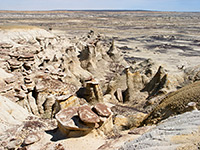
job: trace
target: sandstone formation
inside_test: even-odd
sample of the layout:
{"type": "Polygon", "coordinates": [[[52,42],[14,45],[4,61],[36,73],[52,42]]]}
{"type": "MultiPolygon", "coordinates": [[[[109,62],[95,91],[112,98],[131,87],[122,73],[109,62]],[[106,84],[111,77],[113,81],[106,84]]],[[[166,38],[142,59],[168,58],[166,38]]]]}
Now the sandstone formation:
{"type": "Polygon", "coordinates": [[[103,102],[103,93],[101,88],[98,82],[93,79],[90,80],[92,81],[88,81],[84,84],[86,84],[84,95],[83,97],[90,103],[93,104],[91,103],[103,102]]]}
{"type": "Polygon", "coordinates": [[[42,138],[45,133],[44,131],[47,130],[51,130],[58,126],[57,125],[55,121],[51,120],[47,120],[36,117],[17,104],[12,102],[8,99],[4,97],[1,96],[1,113],[0,122],[1,126],[0,131],[1,131],[0,142],[0,148],[3,149],[14,149],[27,148],[33,144],[38,142],[42,138]]]}
{"type": "Polygon", "coordinates": [[[99,115],[97,115],[93,112],[89,106],[81,106],[78,110],[78,114],[81,120],[82,121],[86,123],[96,123],[100,122],[100,120],[98,116],[99,115]]]}
{"type": "MultiPolygon", "coordinates": [[[[114,38],[107,37],[92,31],[80,37],[69,38],[64,35],[57,35],[41,29],[31,29],[12,31],[7,30],[0,34],[4,35],[6,40],[0,41],[0,62],[1,66],[0,70],[1,118],[0,116],[1,131],[4,133],[0,140],[0,146],[9,149],[33,149],[37,147],[48,148],[48,144],[55,149],[62,149],[66,147],[59,143],[54,144],[53,140],[59,140],[63,138],[78,137],[90,134],[96,134],[104,136],[108,138],[115,138],[119,136],[121,131],[147,124],[154,124],[170,116],[189,111],[199,109],[199,95],[198,68],[189,71],[185,70],[185,77],[192,76],[192,84],[182,88],[175,92],[168,94],[170,92],[180,86],[177,79],[170,75],[170,72],[150,59],[146,59],[135,63],[127,61],[117,45],[114,38]],[[53,139],[44,139],[51,135],[53,139]]],[[[128,133],[133,134],[142,134],[148,130],[141,128],[128,133]]],[[[158,40],[161,38],[154,38],[158,40]]],[[[186,84],[185,81],[182,85],[186,84]]]]}
{"type": "Polygon", "coordinates": [[[200,112],[198,111],[191,111],[193,112],[189,112],[169,118],[162,122],[156,127],[152,129],[138,138],[132,141],[128,142],[127,142],[119,149],[122,150],[133,150],[131,149],[139,150],[143,150],[147,149],[151,150],[160,149],[174,149],[172,150],[179,149],[188,149],[186,150],[193,149],[198,149],[199,147],[199,134],[200,136],[199,128],[200,124],[199,120],[200,112]]]}
{"type": "Polygon", "coordinates": [[[56,114],[56,118],[58,122],[58,125],[59,129],[63,135],[65,135],[69,137],[73,135],[74,136],[79,136],[84,135],[88,133],[92,130],[96,128],[97,129],[98,128],[102,129],[103,127],[101,126],[106,126],[106,124],[111,123],[111,127],[112,126],[112,122],[109,118],[113,117],[112,116],[111,111],[109,111],[109,109],[106,105],[98,103],[93,107],[98,109],[95,109],[95,111],[92,111],[91,107],[87,105],[82,106],[78,107],[69,107],[65,109],[63,109],[56,114]],[[103,112],[103,116],[102,113],[98,114],[100,113],[98,112],[103,112]]]}
{"type": "Polygon", "coordinates": [[[169,117],[170,116],[180,114],[185,112],[188,111],[188,103],[194,102],[198,105],[196,105],[197,109],[200,109],[199,103],[200,97],[200,82],[198,81],[195,82],[184,87],[176,91],[171,93],[165,97],[157,107],[150,113],[148,115],[144,121],[143,120],[143,124],[152,124],[157,123],[169,117]]]}
{"type": "MultiPolygon", "coordinates": [[[[41,31],[45,33],[44,36],[33,34],[31,38],[28,34],[26,34],[27,38],[24,39],[18,35],[13,33],[13,37],[5,35],[9,40],[8,44],[13,46],[8,46],[2,45],[3,49],[7,49],[6,53],[2,57],[1,62],[5,70],[16,77],[16,80],[10,78],[6,78],[2,92],[7,91],[2,95],[9,97],[35,115],[44,117],[45,118],[49,118],[53,116],[61,109],[72,106],[79,106],[79,98],[76,98],[76,93],[79,88],[83,86],[84,92],[80,93],[81,97],[85,98],[89,103],[93,104],[97,102],[103,102],[103,97],[104,93],[107,89],[107,86],[110,80],[122,71],[127,64],[124,60],[122,55],[119,50],[115,47],[114,42],[110,44],[102,41],[105,39],[100,35],[95,33],[92,31],[88,33],[87,37],[82,37],[78,39],[69,39],[51,34],[45,31],[41,31]],[[68,99],[64,98],[63,95],[71,95],[68,99]],[[21,41],[17,39],[22,38],[21,41]],[[113,59],[114,57],[118,59],[113,59]]],[[[32,32],[38,29],[29,29],[32,32]]],[[[122,97],[118,98],[122,102],[122,97]]],[[[120,94],[118,89],[118,95],[120,94]]],[[[24,32],[19,30],[19,32],[24,32]]]]}
{"type": "Polygon", "coordinates": [[[156,71],[151,68],[155,65],[149,60],[148,60],[141,63],[137,66],[134,67],[136,68],[129,67],[125,69],[126,75],[127,88],[124,92],[124,102],[130,105],[132,105],[137,109],[141,111],[148,112],[149,112],[149,109],[154,109],[154,108],[160,101],[158,97],[162,97],[166,95],[168,93],[174,90],[176,85],[178,86],[178,83],[172,83],[168,77],[168,74],[164,71],[164,67],[160,66],[155,74],[152,72],[156,71]],[[131,70],[135,71],[133,72],[133,74],[131,70]]]}
{"type": "Polygon", "coordinates": [[[143,121],[147,114],[142,112],[138,110],[133,107],[120,105],[116,105],[111,108],[111,109],[113,113],[116,117],[114,119],[114,123],[119,130],[123,130],[128,129],[135,127],[138,127],[142,121],[143,121]]]}
{"type": "Polygon", "coordinates": [[[111,112],[110,108],[109,108],[105,105],[101,103],[97,103],[93,108],[94,111],[100,116],[105,117],[109,117],[110,116],[112,112],[111,112]]]}

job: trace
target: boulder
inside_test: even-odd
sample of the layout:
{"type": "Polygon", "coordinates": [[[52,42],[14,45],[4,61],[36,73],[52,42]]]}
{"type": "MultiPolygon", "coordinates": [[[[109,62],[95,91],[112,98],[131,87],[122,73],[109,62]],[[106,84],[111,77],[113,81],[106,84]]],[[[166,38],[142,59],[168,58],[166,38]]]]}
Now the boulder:
{"type": "Polygon", "coordinates": [[[77,125],[73,122],[72,118],[75,116],[77,116],[77,112],[78,108],[74,107],[69,107],[71,108],[67,108],[60,111],[55,115],[55,117],[59,124],[60,124],[66,128],[67,129],[77,129],[80,127],[76,126],[77,125]]]}
{"type": "Polygon", "coordinates": [[[116,93],[116,97],[119,102],[123,102],[123,99],[122,92],[121,88],[117,88],[116,93]]]}
{"type": "Polygon", "coordinates": [[[117,49],[114,43],[114,39],[113,39],[109,49],[107,52],[107,53],[110,57],[111,59],[116,61],[117,60],[123,59],[123,57],[119,50],[117,49]]]}
{"type": "Polygon", "coordinates": [[[99,103],[98,103],[95,105],[94,106],[92,109],[100,116],[105,117],[109,117],[112,113],[109,107],[108,108],[105,104],[99,103]]]}
{"type": "Polygon", "coordinates": [[[56,99],[54,95],[48,95],[46,98],[46,100],[43,105],[44,105],[44,111],[45,109],[44,113],[43,118],[53,118],[54,113],[53,115],[54,111],[53,113],[53,107],[56,101],[56,99]]]}
{"type": "Polygon", "coordinates": [[[85,124],[79,117],[77,113],[78,109],[77,107],[69,107],[71,108],[64,109],[58,112],[55,117],[58,122],[58,127],[60,131],[63,135],[66,135],[70,137],[73,136],[79,136],[84,135],[91,131],[91,130],[95,128],[95,123],[87,123],[85,124]]]}
{"type": "Polygon", "coordinates": [[[103,96],[103,102],[106,103],[117,103],[117,100],[114,100],[111,94],[107,94],[103,96]]]}
{"type": "Polygon", "coordinates": [[[147,96],[146,93],[142,93],[141,91],[144,85],[143,86],[142,78],[141,74],[138,72],[132,73],[129,68],[126,68],[126,79],[127,87],[125,99],[125,102],[130,103],[133,105],[135,105],[146,99],[147,96]]]}
{"type": "MultiPolygon", "coordinates": [[[[115,76],[110,82],[109,80],[108,86],[105,88],[107,88],[105,92],[106,95],[109,94],[111,95],[111,100],[110,102],[112,103],[125,102],[125,100],[123,96],[123,93],[127,88],[126,75],[123,71],[121,75],[119,75],[115,76]]],[[[105,100],[104,102],[106,102],[105,100]]]]}
{"type": "Polygon", "coordinates": [[[111,114],[107,119],[106,117],[106,121],[105,119],[102,124],[101,124],[99,128],[96,129],[99,134],[100,134],[102,131],[104,135],[109,136],[110,136],[110,137],[114,135],[113,131],[114,133],[113,128],[114,128],[113,121],[113,117],[111,114]]]}
{"type": "Polygon", "coordinates": [[[93,124],[100,122],[100,119],[98,115],[93,112],[89,106],[86,105],[84,106],[79,107],[78,111],[78,115],[83,122],[88,123],[95,123],[93,124]]]}
{"type": "Polygon", "coordinates": [[[26,145],[34,144],[34,143],[38,142],[41,138],[39,134],[37,133],[30,133],[24,140],[23,144],[26,145]]]}

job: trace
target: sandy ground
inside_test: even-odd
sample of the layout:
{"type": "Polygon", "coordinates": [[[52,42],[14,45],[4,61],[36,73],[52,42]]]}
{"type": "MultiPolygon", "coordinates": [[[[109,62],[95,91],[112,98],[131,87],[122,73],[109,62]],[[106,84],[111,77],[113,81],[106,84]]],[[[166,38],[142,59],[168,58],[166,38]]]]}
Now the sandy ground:
{"type": "Polygon", "coordinates": [[[119,148],[125,142],[133,140],[140,136],[141,135],[128,134],[128,131],[123,131],[119,137],[112,138],[108,138],[104,136],[99,135],[93,131],[93,132],[81,137],[71,138],[67,138],[63,136],[62,139],[60,134],[59,136],[59,132],[57,132],[53,134],[44,134],[43,138],[37,143],[29,147],[29,150],[41,149],[41,145],[44,145],[45,142],[47,146],[46,147],[50,149],[53,147],[50,142],[50,141],[54,142],[54,145],[61,143],[65,149],[70,150],[98,150],[115,150],[119,148]],[[59,137],[60,139],[54,140],[55,136],[59,137]]]}

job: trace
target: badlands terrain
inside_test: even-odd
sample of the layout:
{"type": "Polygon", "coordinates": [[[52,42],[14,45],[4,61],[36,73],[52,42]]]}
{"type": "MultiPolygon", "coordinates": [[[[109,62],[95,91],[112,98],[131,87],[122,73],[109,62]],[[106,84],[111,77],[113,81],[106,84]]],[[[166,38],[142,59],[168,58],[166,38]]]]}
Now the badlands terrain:
{"type": "Polygon", "coordinates": [[[200,73],[200,13],[166,12],[136,11],[53,11],[39,12],[0,11],[0,133],[0,149],[40,150],[77,150],[81,149],[94,150],[112,150],[116,149],[125,150],[136,150],[177,149],[181,150],[200,149],[200,73]]]}

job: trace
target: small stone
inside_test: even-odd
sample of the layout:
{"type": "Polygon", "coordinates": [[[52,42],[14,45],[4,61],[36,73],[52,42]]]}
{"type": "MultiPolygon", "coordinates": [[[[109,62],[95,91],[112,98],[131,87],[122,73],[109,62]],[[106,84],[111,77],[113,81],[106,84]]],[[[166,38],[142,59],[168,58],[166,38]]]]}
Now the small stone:
{"type": "Polygon", "coordinates": [[[11,53],[8,55],[12,58],[18,58],[19,56],[19,54],[17,53],[11,53]]]}
{"type": "Polygon", "coordinates": [[[25,62],[23,66],[26,70],[30,70],[32,68],[32,64],[27,62],[25,62]]]}
{"type": "Polygon", "coordinates": [[[10,59],[12,60],[8,60],[8,63],[11,69],[14,70],[20,68],[22,65],[22,63],[18,61],[14,60],[10,59]]]}
{"type": "Polygon", "coordinates": [[[96,123],[100,122],[100,119],[98,115],[93,112],[89,106],[86,105],[84,106],[79,107],[78,112],[78,114],[81,120],[86,123],[96,123]]]}
{"type": "Polygon", "coordinates": [[[33,134],[29,134],[24,141],[25,146],[26,145],[29,145],[37,142],[41,139],[39,135],[36,133],[31,133],[33,134]]]}
{"type": "Polygon", "coordinates": [[[60,143],[59,143],[55,145],[55,150],[65,150],[64,146],[60,143]]]}
{"type": "Polygon", "coordinates": [[[196,106],[196,102],[189,102],[186,107],[186,109],[187,111],[198,110],[196,106]]]}
{"type": "Polygon", "coordinates": [[[98,115],[104,117],[109,117],[112,113],[109,107],[108,108],[105,104],[99,103],[97,104],[93,107],[93,108],[98,115]]]}
{"type": "Polygon", "coordinates": [[[196,102],[189,102],[188,105],[190,107],[196,107],[196,102]]]}
{"type": "Polygon", "coordinates": [[[20,92],[21,90],[21,88],[17,86],[17,87],[14,88],[15,92],[20,92]]]}
{"type": "Polygon", "coordinates": [[[16,81],[15,78],[7,78],[3,80],[8,84],[13,83],[16,81]]]}
{"type": "Polygon", "coordinates": [[[35,87],[35,83],[33,82],[29,84],[25,84],[27,88],[28,91],[33,91],[33,90],[35,87]]]}

